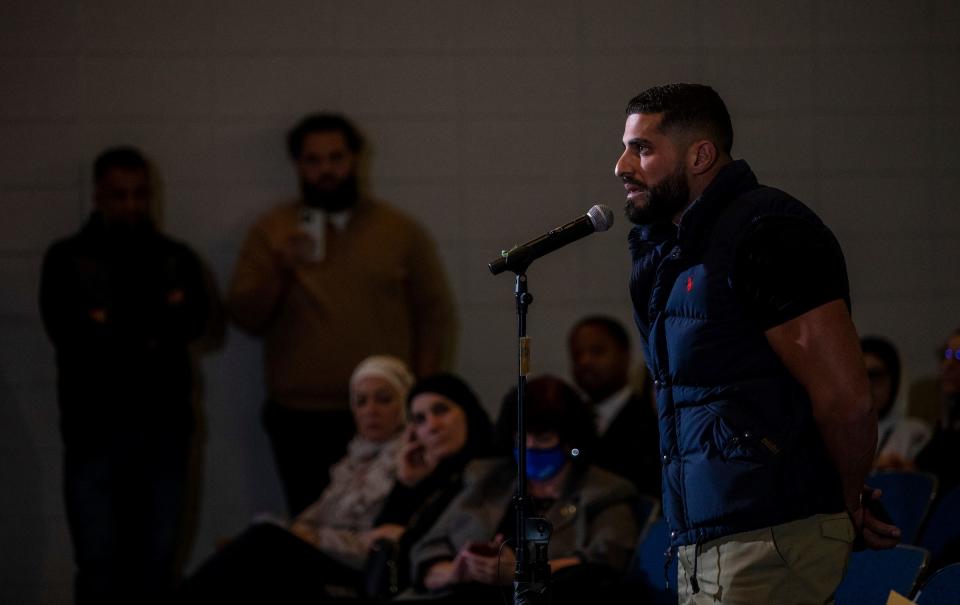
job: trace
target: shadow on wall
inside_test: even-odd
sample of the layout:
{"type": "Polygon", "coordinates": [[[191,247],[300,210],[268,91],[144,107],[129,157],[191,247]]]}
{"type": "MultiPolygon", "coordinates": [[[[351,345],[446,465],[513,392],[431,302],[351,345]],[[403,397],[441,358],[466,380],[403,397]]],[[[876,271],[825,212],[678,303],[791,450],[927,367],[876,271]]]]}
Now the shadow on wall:
{"type": "Polygon", "coordinates": [[[205,288],[209,296],[208,320],[205,332],[200,340],[191,347],[191,362],[194,379],[193,400],[195,427],[190,446],[189,463],[184,508],[184,515],[175,566],[179,575],[188,565],[199,537],[205,478],[205,448],[209,433],[209,424],[206,412],[207,386],[206,378],[201,362],[203,356],[221,353],[226,343],[226,318],[215,277],[207,263],[201,260],[205,288]]]}
{"type": "MultiPolygon", "coordinates": [[[[0,368],[0,430],[3,436],[0,451],[3,455],[0,497],[0,510],[6,521],[0,527],[0,602],[25,604],[39,603],[42,591],[37,589],[52,581],[45,576],[47,555],[45,551],[52,542],[49,533],[51,529],[44,519],[43,483],[50,479],[43,476],[44,467],[38,445],[33,438],[22,409],[27,403],[18,400],[2,368],[0,368]]],[[[54,402],[29,402],[33,405],[52,405],[54,402]]]]}

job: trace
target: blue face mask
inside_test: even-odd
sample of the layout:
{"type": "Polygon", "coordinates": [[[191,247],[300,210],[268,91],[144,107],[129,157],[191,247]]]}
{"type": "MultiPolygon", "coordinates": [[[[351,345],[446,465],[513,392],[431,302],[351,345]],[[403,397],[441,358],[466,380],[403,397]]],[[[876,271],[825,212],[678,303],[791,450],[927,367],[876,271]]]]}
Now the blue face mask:
{"type": "MultiPolygon", "coordinates": [[[[526,474],[529,480],[542,481],[548,480],[556,476],[563,468],[567,460],[567,454],[563,447],[558,445],[552,448],[542,449],[536,449],[528,448],[526,454],[526,474]]],[[[517,448],[514,448],[514,458],[517,462],[519,458],[519,452],[517,448]]]]}

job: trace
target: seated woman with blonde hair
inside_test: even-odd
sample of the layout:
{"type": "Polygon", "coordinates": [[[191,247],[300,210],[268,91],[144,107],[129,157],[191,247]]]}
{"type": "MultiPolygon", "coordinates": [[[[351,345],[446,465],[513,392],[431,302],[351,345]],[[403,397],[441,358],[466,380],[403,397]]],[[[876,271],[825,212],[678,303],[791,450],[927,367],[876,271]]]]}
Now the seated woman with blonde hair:
{"type": "Polygon", "coordinates": [[[204,565],[181,591],[191,603],[209,598],[221,603],[232,597],[282,603],[385,600],[407,586],[409,547],[426,532],[461,488],[462,470],[472,458],[490,453],[493,436],[492,424],[474,392],[461,378],[451,374],[437,374],[423,378],[411,386],[405,373],[403,381],[393,381],[386,375],[401,367],[380,357],[362,363],[351,382],[351,397],[358,433],[344,458],[332,470],[332,482],[317,502],[303,511],[288,529],[266,524],[257,525],[204,565]],[[401,434],[396,423],[402,420],[404,398],[411,422],[401,434]],[[397,395],[402,409],[397,414],[397,395]]]}
{"type": "Polygon", "coordinates": [[[180,602],[226,602],[234,598],[260,600],[279,603],[305,602],[332,595],[352,596],[358,594],[376,519],[396,482],[397,464],[405,421],[405,401],[414,377],[404,362],[391,356],[372,356],[357,365],[350,381],[350,405],[357,431],[347,448],[346,455],[331,468],[331,482],[317,501],[296,517],[289,527],[279,522],[257,522],[205,562],[196,573],[184,582],[178,594],[180,602]]]}

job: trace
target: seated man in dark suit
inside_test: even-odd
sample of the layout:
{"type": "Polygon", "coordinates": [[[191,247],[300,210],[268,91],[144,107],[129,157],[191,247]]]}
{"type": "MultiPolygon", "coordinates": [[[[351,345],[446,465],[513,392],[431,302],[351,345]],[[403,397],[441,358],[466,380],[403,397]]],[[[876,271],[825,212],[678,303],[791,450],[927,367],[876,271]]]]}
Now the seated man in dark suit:
{"type": "Polygon", "coordinates": [[[630,479],[640,492],[660,499],[661,473],[658,430],[652,386],[646,375],[641,389],[637,389],[630,381],[631,349],[629,338],[623,325],[613,318],[602,316],[589,316],[578,321],[570,331],[569,342],[572,374],[576,384],[585,394],[595,413],[600,440],[593,461],[599,466],[630,479]]]}

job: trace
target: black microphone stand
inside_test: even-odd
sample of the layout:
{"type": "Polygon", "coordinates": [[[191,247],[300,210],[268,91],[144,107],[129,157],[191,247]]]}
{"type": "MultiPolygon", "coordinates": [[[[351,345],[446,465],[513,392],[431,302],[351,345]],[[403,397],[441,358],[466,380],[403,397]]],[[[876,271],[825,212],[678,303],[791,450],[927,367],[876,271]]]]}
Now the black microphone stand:
{"type": "Polygon", "coordinates": [[[516,439],[518,454],[516,491],[514,497],[516,516],[516,562],[514,580],[514,605],[548,605],[550,601],[549,588],[550,574],[548,547],[552,526],[546,519],[527,516],[526,440],[524,398],[530,359],[530,341],[526,334],[526,321],[527,311],[534,298],[527,290],[526,266],[515,269],[516,277],[515,293],[518,331],[517,435],[516,439]]]}
{"type": "Polygon", "coordinates": [[[516,562],[514,582],[514,605],[550,605],[550,574],[548,547],[553,525],[546,519],[527,516],[526,437],[524,400],[530,357],[530,342],[526,334],[526,315],[533,298],[528,292],[526,271],[530,264],[539,257],[596,231],[606,231],[613,223],[613,213],[604,205],[595,205],[583,216],[524,244],[502,252],[498,258],[487,265],[494,276],[508,270],[516,274],[515,292],[518,327],[517,443],[517,480],[514,501],[516,516],[516,562]]]}

